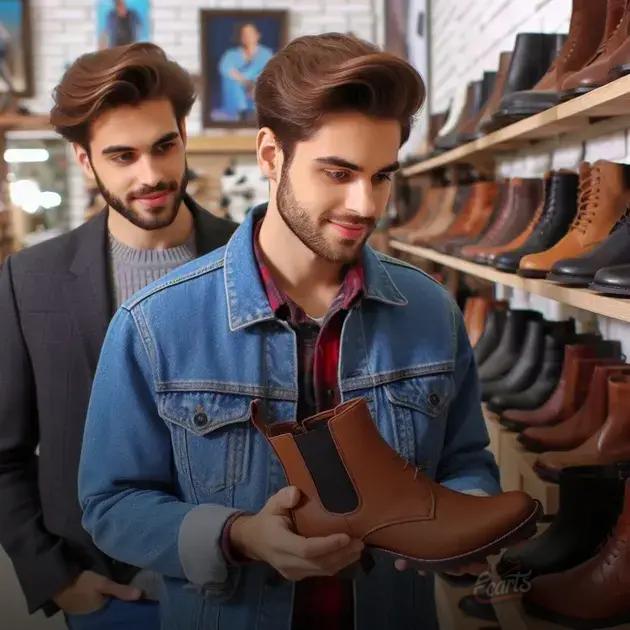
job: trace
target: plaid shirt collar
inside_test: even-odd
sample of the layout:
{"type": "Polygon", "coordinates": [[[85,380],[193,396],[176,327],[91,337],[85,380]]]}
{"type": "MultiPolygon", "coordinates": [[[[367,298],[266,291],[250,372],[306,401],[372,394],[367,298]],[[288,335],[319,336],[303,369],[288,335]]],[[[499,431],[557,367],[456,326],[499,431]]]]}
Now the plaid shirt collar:
{"type": "MultiPolygon", "coordinates": [[[[259,244],[259,234],[262,223],[262,219],[255,225],[253,243],[255,258],[270,306],[275,314],[295,325],[306,323],[312,323],[312,319],[287,295],[280,288],[275,281],[269,267],[265,264],[259,244]]],[[[339,292],[333,301],[327,314],[325,320],[335,313],[341,310],[348,310],[352,305],[364,293],[364,275],[362,265],[360,261],[347,269],[344,280],[339,292]]]]}

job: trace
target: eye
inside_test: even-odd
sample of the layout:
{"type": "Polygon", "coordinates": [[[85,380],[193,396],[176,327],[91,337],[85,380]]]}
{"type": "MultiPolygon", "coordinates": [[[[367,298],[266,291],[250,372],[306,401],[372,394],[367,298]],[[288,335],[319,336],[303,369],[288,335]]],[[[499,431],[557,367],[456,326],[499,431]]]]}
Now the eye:
{"type": "Polygon", "coordinates": [[[133,160],[133,153],[129,152],[125,152],[111,157],[112,161],[118,164],[122,165],[131,163],[133,160]]]}
{"type": "Polygon", "coordinates": [[[348,176],[348,172],[341,170],[324,170],[325,174],[331,179],[336,182],[340,183],[346,180],[348,176]]]}
{"type": "Polygon", "coordinates": [[[155,152],[158,154],[164,154],[168,152],[169,150],[175,146],[175,142],[166,142],[156,147],[155,152]]]}

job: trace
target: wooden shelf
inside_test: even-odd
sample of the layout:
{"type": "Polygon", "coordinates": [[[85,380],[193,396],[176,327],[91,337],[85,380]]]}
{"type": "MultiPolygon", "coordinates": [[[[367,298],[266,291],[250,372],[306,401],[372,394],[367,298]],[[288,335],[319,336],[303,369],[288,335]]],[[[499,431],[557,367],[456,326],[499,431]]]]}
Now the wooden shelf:
{"type": "Polygon", "coordinates": [[[192,154],[255,154],[255,140],[256,136],[253,134],[242,135],[238,134],[223,134],[221,135],[208,135],[192,136],[188,138],[187,147],[187,153],[192,154]]]}
{"type": "Polygon", "coordinates": [[[525,291],[551,299],[570,306],[615,319],[630,322],[630,300],[607,297],[588,290],[564,287],[542,279],[531,279],[512,274],[499,271],[493,268],[436,252],[430,249],[411,245],[393,240],[389,243],[392,249],[435,262],[475,277],[525,291]]]}
{"type": "Polygon", "coordinates": [[[44,114],[40,115],[31,114],[27,115],[15,114],[6,113],[8,114],[0,114],[0,130],[4,131],[17,130],[48,130],[52,129],[48,115],[44,114]]]}
{"type": "Polygon", "coordinates": [[[586,94],[491,133],[479,139],[437,156],[408,167],[402,170],[403,176],[414,176],[451,164],[482,159],[490,153],[510,151],[533,143],[567,134],[578,135],[581,140],[602,134],[601,121],[605,119],[605,133],[630,127],[630,76],[625,76],[586,94]]]}

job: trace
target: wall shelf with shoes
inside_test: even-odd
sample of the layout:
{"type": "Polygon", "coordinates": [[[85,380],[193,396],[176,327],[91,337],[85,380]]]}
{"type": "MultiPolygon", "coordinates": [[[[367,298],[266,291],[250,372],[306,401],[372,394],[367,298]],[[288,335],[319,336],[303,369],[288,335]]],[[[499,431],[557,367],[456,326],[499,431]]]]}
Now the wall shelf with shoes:
{"type": "Polygon", "coordinates": [[[585,140],[630,127],[630,76],[626,76],[567,102],[519,121],[472,141],[403,169],[402,174],[407,177],[419,175],[435,169],[461,162],[490,159],[499,152],[508,152],[539,141],[570,134],[572,140],[585,140]]]}
{"type": "Polygon", "coordinates": [[[624,321],[630,323],[630,302],[597,294],[585,289],[578,289],[558,285],[543,279],[525,278],[517,275],[499,271],[490,267],[471,262],[452,256],[439,253],[428,248],[410,245],[399,241],[392,240],[389,245],[394,250],[427,260],[432,261],[483,280],[522,290],[557,301],[564,304],[600,315],[624,321]]]}

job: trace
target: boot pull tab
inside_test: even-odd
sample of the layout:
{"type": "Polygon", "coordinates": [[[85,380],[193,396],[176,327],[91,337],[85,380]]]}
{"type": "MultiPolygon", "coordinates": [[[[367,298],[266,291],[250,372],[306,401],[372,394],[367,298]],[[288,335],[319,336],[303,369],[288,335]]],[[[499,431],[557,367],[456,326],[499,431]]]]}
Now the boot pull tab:
{"type": "Polygon", "coordinates": [[[268,437],[267,426],[263,416],[262,403],[261,399],[256,399],[251,402],[250,407],[251,422],[264,437],[268,437]]]}

